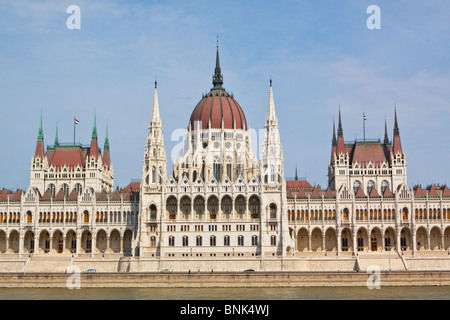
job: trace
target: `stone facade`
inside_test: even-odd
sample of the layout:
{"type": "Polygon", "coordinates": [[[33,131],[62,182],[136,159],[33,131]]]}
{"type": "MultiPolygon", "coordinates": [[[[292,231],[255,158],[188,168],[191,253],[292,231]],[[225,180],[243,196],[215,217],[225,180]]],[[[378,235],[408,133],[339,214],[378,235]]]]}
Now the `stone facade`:
{"type": "Polygon", "coordinates": [[[45,149],[41,119],[35,154],[31,160],[29,189],[22,191],[0,191],[0,258],[31,258],[32,265],[39,266],[40,257],[70,257],[92,261],[109,258],[108,270],[114,271],[117,261],[129,256],[132,271],[159,270],[164,267],[180,271],[193,268],[236,270],[251,268],[262,270],[351,270],[377,259],[385,259],[393,253],[393,265],[407,270],[407,263],[403,255],[429,255],[425,262],[438,256],[443,265],[449,265],[445,257],[450,249],[450,192],[446,186],[407,187],[406,156],[401,145],[400,133],[396,112],[392,142],[388,136],[386,123],[384,141],[375,140],[344,142],[341,112],[337,132],[333,129],[330,163],[328,169],[329,185],[325,191],[300,179],[285,181],[283,152],[271,80],[261,153],[259,159],[252,149],[251,132],[243,111],[233,95],[224,90],[218,51],[212,89],[197,104],[186,127],[184,151],[174,160],[172,174],[168,174],[166,152],[156,84],[143,161],[142,178],[121,190],[113,188],[114,171],[110,157],[108,135],[102,152],[98,146],[95,120],[90,146],[60,144],[56,135],[55,144],[45,149]]]}

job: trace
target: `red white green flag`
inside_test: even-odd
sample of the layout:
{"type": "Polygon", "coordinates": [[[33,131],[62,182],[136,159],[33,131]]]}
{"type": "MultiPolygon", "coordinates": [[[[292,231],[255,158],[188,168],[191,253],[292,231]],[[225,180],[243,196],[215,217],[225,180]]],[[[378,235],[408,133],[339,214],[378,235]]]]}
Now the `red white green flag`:
{"type": "Polygon", "coordinates": [[[363,119],[366,120],[367,120],[367,118],[365,114],[363,114],[363,119]]]}
{"type": "Polygon", "coordinates": [[[79,125],[79,119],[78,121],[75,117],[74,119],[74,123],[77,125],[79,125]]]}

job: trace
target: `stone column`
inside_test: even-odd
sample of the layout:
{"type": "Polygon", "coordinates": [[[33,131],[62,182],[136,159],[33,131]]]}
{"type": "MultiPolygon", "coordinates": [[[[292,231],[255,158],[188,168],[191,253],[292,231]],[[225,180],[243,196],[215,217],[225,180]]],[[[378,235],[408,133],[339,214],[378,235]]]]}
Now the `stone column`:
{"type": "Polygon", "coordinates": [[[91,257],[94,257],[94,253],[96,248],[96,238],[92,233],[91,236],[92,239],[91,244],[91,257]]]}
{"type": "Polygon", "coordinates": [[[78,257],[80,252],[81,246],[81,236],[80,231],[76,233],[76,256],[78,257]]]}
{"type": "Polygon", "coordinates": [[[24,250],[24,235],[20,234],[19,235],[19,257],[22,257],[24,250]]]}
{"type": "Polygon", "coordinates": [[[53,238],[51,235],[49,238],[49,254],[52,254],[53,244],[53,238]]]}

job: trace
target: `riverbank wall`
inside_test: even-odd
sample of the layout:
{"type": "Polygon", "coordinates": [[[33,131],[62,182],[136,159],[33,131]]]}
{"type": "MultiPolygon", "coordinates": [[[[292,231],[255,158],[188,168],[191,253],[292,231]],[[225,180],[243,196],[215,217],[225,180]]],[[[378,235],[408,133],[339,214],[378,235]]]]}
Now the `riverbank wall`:
{"type": "Polygon", "coordinates": [[[0,274],[0,288],[64,288],[73,289],[96,288],[235,288],[314,287],[367,287],[374,289],[390,286],[450,286],[450,272],[419,272],[384,272],[376,273],[354,272],[311,272],[307,273],[295,272],[273,272],[205,273],[101,273],[89,274],[37,273],[22,274],[14,273],[0,274]]]}

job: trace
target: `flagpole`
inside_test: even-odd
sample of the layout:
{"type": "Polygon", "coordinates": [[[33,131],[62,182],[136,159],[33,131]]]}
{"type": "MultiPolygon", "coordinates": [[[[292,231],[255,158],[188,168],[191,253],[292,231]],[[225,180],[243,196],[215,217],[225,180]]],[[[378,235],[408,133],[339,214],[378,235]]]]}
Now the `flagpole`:
{"type": "Polygon", "coordinates": [[[363,113],[363,133],[364,143],[366,139],[365,138],[365,113],[363,113]]]}
{"type": "Polygon", "coordinates": [[[76,120],[76,116],[74,116],[74,125],[73,123],[74,127],[74,147],[75,145],[75,140],[76,142],[75,137],[75,132],[76,128],[75,130],[76,126],[75,121],[76,120]]]}

